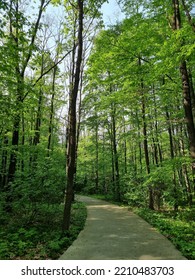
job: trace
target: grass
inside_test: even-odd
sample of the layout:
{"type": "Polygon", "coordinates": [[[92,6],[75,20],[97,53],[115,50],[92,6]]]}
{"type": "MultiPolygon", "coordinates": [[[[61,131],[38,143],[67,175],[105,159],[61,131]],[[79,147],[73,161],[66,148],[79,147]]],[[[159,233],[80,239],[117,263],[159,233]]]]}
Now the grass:
{"type": "Polygon", "coordinates": [[[83,229],[87,214],[86,208],[83,203],[75,202],[72,207],[71,220],[71,225],[69,231],[62,235],[61,227],[63,211],[63,205],[54,205],[50,206],[46,205],[39,205],[37,208],[35,213],[31,213],[31,215],[25,215],[23,210],[19,211],[11,217],[5,217],[1,219],[0,238],[0,259],[9,260],[19,260],[24,259],[29,260],[54,259],[58,259],[61,254],[68,248],[77,237],[80,231],[83,229]]]}

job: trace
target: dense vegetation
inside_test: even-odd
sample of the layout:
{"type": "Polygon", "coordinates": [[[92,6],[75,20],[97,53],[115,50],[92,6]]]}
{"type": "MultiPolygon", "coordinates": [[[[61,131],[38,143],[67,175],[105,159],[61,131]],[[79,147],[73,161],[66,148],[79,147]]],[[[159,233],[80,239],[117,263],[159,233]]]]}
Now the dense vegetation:
{"type": "Polygon", "coordinates": [[[195,26],[193,14],[194,9],[192,0],[159,0],[119,1],[125,15],[124,19],[114,25],[103,28],[99,9],[105,1],[82,0],[68,1],[40,0],[36,2],[19,0],[6,0],[0,2],[0,147],[0,216],[1,224],[0,235],[1,245],[0,258],[56,258],[59,251],[68,244],[74,235],[70,233],[72,224],[71,211],[74,191],[90,194],[103,194],[115,200],[140,208],[139,213],[155,225],[160,225],[165,235],[173,236],[173,240],[187,257],[193,259],[194,243],[193,235],[194,225],[193,217],[195,201],[195,96],[194,88],[195,68],[195,26]]]}
{"type": "Polygon", "coordinates": [[[78,202],[73,204],[71,215],[71,225],[68,232],[62,236],[61,225],[63,214],[63,205],[56,204],[51,206],[41,203],[37,208],[37,213],[35,213],[30,218],[28,215],[24,215],[23,211],[17,211],[16,215],[10,219],[7,217],[1,220],[0,243],[1,244],[0,251],[0,255],[1,259],[21,260],[22,259],[32,260],[47,259],[58,259],[61,254],[68,248],[77,237],[79,233],[83,228],[85,223],[87,213],[86,208],[83,204],[78,202]]]}

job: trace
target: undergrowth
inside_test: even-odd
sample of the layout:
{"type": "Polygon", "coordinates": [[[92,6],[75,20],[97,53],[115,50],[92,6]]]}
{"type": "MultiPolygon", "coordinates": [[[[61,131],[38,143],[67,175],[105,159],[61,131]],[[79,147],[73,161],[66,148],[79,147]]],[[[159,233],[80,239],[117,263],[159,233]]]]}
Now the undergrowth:
{"type": "Polygon", "coordinates": [[[36,213],[32,213],[30,217],[18,212],[10,217],[1,217],[0,238],[0,259],[10,260],[19,259],[35,260],[44,259],[57,259],[72,243],[77,237],[80,231],[83,229],[87,215],[86,208],[82,202],[75,202],[72,207],[71,220],[71,225],[69,231],[62,235],[61,225],[62,223],[63,205],[54,205],[50,206],[43,204],[38,206],[36,213]]]}

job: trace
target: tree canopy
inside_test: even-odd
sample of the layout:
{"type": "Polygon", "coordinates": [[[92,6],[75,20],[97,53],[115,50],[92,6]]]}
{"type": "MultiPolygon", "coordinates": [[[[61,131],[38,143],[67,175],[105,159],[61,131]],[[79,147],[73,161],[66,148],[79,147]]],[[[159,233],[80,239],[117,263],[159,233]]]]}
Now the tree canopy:
{"type": "MultiPolygon", "coordinates": [[[[0,209],[2,225],[8,225],[2,234],[6,234],[12,228],[24,228],[25,232],[39,224],[40,217],[50,213],[52,217],[60,211],[59,239],[66,237],[71,225],[71,209],[74,199],[74,193],[96,194],[136,207],[157,211],[172,211],[176,214],[180,211],[194,211],[195,193],[195,96],[194,88],[195,76],[195,41],[194,0],[151,1],[146,0],[134,1],[122,0],[118,2],[125,15],[121,21],[105,27],[102,20],[101,7],[105,1],[81,0],[70,1],[52,0],[27,1],[19,0],[7,0],[0,2],[0,138],[0,209]],[[20,219],[23,223],[14,223],[15,219],[20,219]]],[[[10,258],[6,244],[0,256],[10,258]]],[[[41,219],[42,224],[47,223],[47,219],[41,219]]]]}

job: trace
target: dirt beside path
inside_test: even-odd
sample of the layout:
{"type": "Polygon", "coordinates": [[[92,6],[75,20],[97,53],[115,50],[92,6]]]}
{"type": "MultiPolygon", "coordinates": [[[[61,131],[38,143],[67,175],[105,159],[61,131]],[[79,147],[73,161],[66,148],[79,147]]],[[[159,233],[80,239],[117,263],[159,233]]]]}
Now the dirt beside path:
{"type": "Polygon", "coordinates": [[[141,218],[133,213],[124,208],[109,203],[104,201],[82,196],[77,196],[78,200],[86,203],[88,214],[84,230],[80,233],[77,239],[59,259],[62,260],[185,260],[181,253],[175,248],[173,244],[162,235],[155,229],[141,218]]]}

